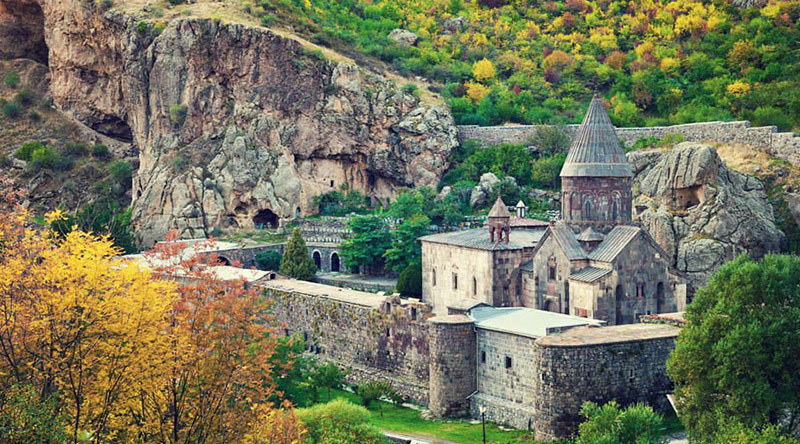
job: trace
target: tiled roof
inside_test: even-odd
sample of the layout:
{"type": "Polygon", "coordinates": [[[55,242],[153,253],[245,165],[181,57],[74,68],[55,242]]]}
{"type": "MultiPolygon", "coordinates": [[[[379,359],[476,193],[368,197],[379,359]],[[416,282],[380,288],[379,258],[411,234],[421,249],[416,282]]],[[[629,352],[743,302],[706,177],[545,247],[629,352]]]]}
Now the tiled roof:
{"type": "Polygon", "coordinates": [[[589,259],[604,262],[612,262],[619,254],[643,229],[635,226],[629,226],[621,225],[613,228],[606,236],[604,241],[593,251],[589,255],[589,259]]]}
{"type": "Polygon", "coordinates": [[[487,217],[494,218],[510,218],[510,213],[506,205],[499,196],[498,197],[490,211],[487,217]]]}
{"type": "Polygon", "coordinates": [[[549,222],[539,220],[530,218],[524,218],[512,217],[510,220],[510,225],[512,228],[517,227],[524,227],[539,228],[543,229],[549,226],[549,222]]]}
{"type": "Polygon", "coordinates": [[[587,258],[586,254],[577,240],[575,234],[569,227],[562,223],[558,223],[550,227],[550,231],[554,237],[556,241],[564,251],[569,260],[578,260],[587,258]]]}
{"type": "Polygon", "coordinates": [[[511,230],[508,244],[490,242],[489,231],[483,227],[475,229],[443,233],[428,235],[420,238],[421,241],[426,242],[438,243],[465,247],[484,250],[509,250],[520,249],[526,247],[534,247],[542,237],[543,231],[525,230],[511,230]]]}
{"type": "Polygon", "coordinates": [[[592,227],[588,227],[576,237],[578,241],[589,242],[596,242],[604,240],[604,235],[598,232],[592,227]]]}
{"type": "Polygon", "coordinates": [[[632,177],[632,171],[623,149],[620,144],[613,126],[603,103],[599,97],[595,97],[590,104],[583,121],[573,141],[564,165],[560,174],[561,177],[632,177]]]}
{"type": "Polygon", "coordinates": [[[603,277],[611,273],[612,269],[604,269],[592,267],[586,267],[568,276],[570,280],[575,280],[583,282],[594,282],[603,277]]]}

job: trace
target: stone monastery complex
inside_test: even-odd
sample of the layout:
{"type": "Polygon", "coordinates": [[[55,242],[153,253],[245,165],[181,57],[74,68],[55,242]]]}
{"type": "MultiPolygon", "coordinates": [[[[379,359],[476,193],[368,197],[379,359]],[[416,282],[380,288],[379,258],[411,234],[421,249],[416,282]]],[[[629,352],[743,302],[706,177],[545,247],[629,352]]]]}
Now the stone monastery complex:
{"type": "Polygon", "coordinates": [[[487,230],[478,229],[425,236],[421,239],[423,252],[423,300],[431,305],[435,313],[446,313],[449,306],[467,301],[490,304],[496,307],[526,307],[605,321],[609,325],[637,323],[639,315],[673,312],[685,304],[686,284],[683,278],[670,268],[667,255],[644,228],[632,224],[632,171],[602,101],[596,97],[592,102],[574,140],[562,171],[562,220],[548,224],[524,218],[522,213],[513,218],[500,198],[490,211],[487,230]]]}
{"type": "MultiPolygon", "coordinates": [[[[347,368],[353,382],[385,380],[412,401],[425,405],[439,417],[486,415],[487,420],[534,431],[538,440],[550,440],[574,435],[581,420],[579,413],[583,401],[647,402],[658,409],[669,408],[667,396],[673,389],[664,367],[682,322],[681,310],[685,304],[687,286],[682,276],[669,267],[665,254],[644,229],[632,222],[631,170],[601,100],[593,99],[562,170],[563,220],[548,223],[525,218],[524,205],[518,205],[514,217],[501,200],[496,201],[484,228],[421,237],[423,261],[423,299],[409,299],[284,278],[280,274],[225,266],[219,269],[226,276],[262,286],[285,335],[298,335],[306,341],[309,353],[347,368]]],[[[224,245],[213,252],[229,262],[251,263],[255,249],[224,245]]],[[[309,244],[310,255],[322,247],[309,244]]]]}

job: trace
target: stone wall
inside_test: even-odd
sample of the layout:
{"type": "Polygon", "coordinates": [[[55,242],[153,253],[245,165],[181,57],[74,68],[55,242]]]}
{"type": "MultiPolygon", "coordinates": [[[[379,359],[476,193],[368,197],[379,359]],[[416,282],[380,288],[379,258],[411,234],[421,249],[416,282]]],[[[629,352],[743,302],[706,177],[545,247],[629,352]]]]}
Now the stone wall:
{"type": "MultiPolygon", "coordinates": [[[[795,166],[800,166],[800,137],[793,132],[779,133],[775,126],[759,127],[752,127],[748,121],[737,121],[733,122],[708,122],[659,127],[627,128],[617,128],[617,134],[620,140],[627,145],[631,145],[639,138],[657,137],[662,139],[666,134],[681,133],[686,141],[699,142],[707,142],[740,143],[753,146],[773,156],[786,161],[795,166]]],[[[471,125],[459,126],[459,139],[463,142],[467,140],[477,140],[484,146],[490,146],[502,143],[524,143],[535,134],[538,125],[518,125],[483,127],[471,125]]],[[[570,138],[574,135],[579,125],[567,125],[565,129],[570,138]]]]}
{"type": "Polygon", "coordinates": [[[534,401],[533,410],[536,439],[544,441],[567,437],[573,435],[582,419],[579,413],[582,402],[591,401],[601,404],[614,400],[623,405],[639,402],[647,403],[658,410],[665,411],[670,407],[666,395],[672,391],[672,384],[666,373],[666,361],[675,344],[679,328],[663,325],[636,324],[632,325],[586,329],[574,329],[561,335],[550,336],[537,340],[532,364],[534,401]]]}
{"type": "Polygon", "coordinates": [[[429,386],[430,400],[429,407],[432,413],[439,417],[450,417],[467,416],[470,412],[469,396],[476,391],[476,340],[473,320],[465,315],[448,315],[431,318],[430,323],[430,377],[429,386]]]}
{"type": "Polygon", "coordinates": [[[492,251],[467,248],[459,246],[422,241],[422,284],[423,301],[431,305],[437,314],[447,314],[447,306],[466,300],[470,300],[492,304],[494,299],[493,279],[494,275],[493,269],[494,255],[492,251]],[[473,278],[476,282],[473,289],[473,278]]]}
{"type": "Polygon", "coordinates": [[[398,298],[388,298],[315,284],[295,281],[275,281],[264,284],[265,295],[273,302],[272,310],[285,335],[296,334],[305,339],[310,352],[318,355],[320,359],[332,361],[350,370],[349,381],[361,383],[372,380],[383,380],[413,401],[427,405],[429,385],[429,326],[426,321],[430,311],[424,304],[403,301],[398,298]],[[339,294],[347,296],[350,300],[338,300],[339,294]]]}

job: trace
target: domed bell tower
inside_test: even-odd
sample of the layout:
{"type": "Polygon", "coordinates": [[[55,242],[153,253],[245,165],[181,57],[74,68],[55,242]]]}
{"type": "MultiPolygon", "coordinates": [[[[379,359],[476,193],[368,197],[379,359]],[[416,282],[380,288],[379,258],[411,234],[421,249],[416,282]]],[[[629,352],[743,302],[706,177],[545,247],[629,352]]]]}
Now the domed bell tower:
{"type": "Polygon", "coordinates": [[[632,201],[631,182],[633,174],[602,100],[596,95],[591,102],[583,121],[573,141],[564,165],[560,174],[562,182],[562,217],[565,223],[580,226],[593,226],[603,231],[617,225],[630,224],[632,217],[632,201]]]}

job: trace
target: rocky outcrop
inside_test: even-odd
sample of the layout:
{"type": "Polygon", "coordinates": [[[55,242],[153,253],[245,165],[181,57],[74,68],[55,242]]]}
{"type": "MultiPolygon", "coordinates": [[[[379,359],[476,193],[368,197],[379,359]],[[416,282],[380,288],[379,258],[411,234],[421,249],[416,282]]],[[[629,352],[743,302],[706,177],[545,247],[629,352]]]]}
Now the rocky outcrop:
{"type": "Polygon", "coordinates": [[[416,34],[410,31],[403,29],[398,29],[393,30],[389,33],[387,37],[398,45],[403,46],[409,47],[414,45],[419,38],[416,34]]]}
{"type": "Polygon", "coordinates": [[[725,262],[745,251],[757,258],[767,253],[780,251],[785,235],[776,227],[772,208],[767,200],[763,184],[757,179],[728,169],[711,146],[697,143],[682,143],[669,151],[634,152],[627,155],[635,174],[634,183],[635,204],[639,220],[671,257],[674,266],[688,276],[691,285],[695,288],[705,282],[710,274],[725,262]]]}
{"type": "Polygon", "coordinates": [[[44,40],[44,18],[41,8],[36,0],[17,0],[13,1],[0,1],[0,59],[12,59],[25,57],[46,64],[48,53],[44,40]]]}
{"type": "MultiPolygon", "coordinates": [[[[436,185],[447,164],[448,156],[457,145],[457,130],[451,117],[441,106],[429,104],[398,90],[392,82],[346,63],[335,63],[293,41],[263,29],[205,19],[183,18],[170,22],[163,32],[115,9],[105,11],[85,0],[38,0],[44,15],[44,37],[49,47],[52,95],[59,107],[97,131],[124,141],[129,138],[139,149],[140,167],[134,181],[133,222],[142,245],[148,246],[174,228],[184,236],[204,236],[214,227],[274,224],[277,219],[313,212],[313,196],[347,185],[384,202],[399,186],[436,185]]],[[[27,0],[0,0],[5,5],[27,0]]]]}

